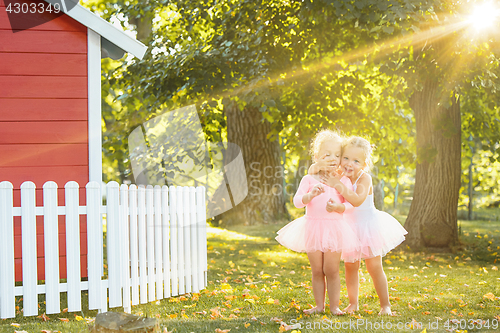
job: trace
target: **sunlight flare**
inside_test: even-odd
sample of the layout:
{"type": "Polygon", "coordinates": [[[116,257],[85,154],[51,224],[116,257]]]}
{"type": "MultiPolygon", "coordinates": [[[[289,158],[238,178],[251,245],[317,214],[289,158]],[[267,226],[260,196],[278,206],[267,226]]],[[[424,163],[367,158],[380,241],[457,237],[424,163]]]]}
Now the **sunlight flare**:
{"type": "Polygon", "coordinates": [[[483,30],[491,27],[494,23],[498,16],[499,12],[498,8],[491,2],[485,2],[475,8],[472,14],[469,19],[469,23],[474,26],[478,30],[483,30]]]}

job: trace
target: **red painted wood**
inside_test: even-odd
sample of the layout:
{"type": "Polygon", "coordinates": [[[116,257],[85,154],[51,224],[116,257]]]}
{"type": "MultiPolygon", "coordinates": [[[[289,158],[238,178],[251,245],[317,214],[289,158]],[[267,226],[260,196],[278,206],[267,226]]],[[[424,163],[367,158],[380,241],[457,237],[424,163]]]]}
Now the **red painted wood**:
{"type": "MultiPolygon", "coordinates": [[[[22,281],[22,260],[23,259],[19,258],[15,260],[15,282],[22,281]]],[[[60,279],[66,279],[66,269],[67,265],[66,260],[66,256],[59,256],[59,265],[60,279]]],[[[37,262],[38,276],[38,280],[45,280],[45,264],[43,258],[38,258],[37,262]]],[[[81,276],[86,278],[88,274],[87,269],[87,255],[82,255],[80,259],[81,265],[80,264],[81,272],[81,276]]]]}
{"type": "Polygon", "coordinates": [[[0,156],[4,156],[0,160],[0,167],[27,166],[37,167],[38,166],[78,166],[76,165],[84,166],[88,164],[88,145],[84,143],[82,144],[0,144],[0,156]]]}
{"type": "MultiPolygon", "coordinates": [[[[86,121],[51,121],[49,122],[0,122],[0,144],[17,144],[40,143],[87,143],[88,137],[88,126],[86,121]]],[[[52,156],[56,159],[61,160],[61,164],[64,165],[65,156],[52,156]]]]}
{"type": "Polygon", "coordinates": [[[37,54],[25,53],[0,53],[0,75],[12,75],[67,76],[87,76],[87,54],[49,54],[41,53],[37,54]]]}
{"type": "Polygon", "coordinates": [[[54,166],[52,167],[4,167],[0,168],[0,181],[6,180],[11,182],[16,189],[20,188],[20,185],[25,181],[32,181],[41,189],[44,183],[48,181],[55,181],[62,188],[67,181],[73,180],[81,184],[87,184],[88,180],[88,166],[73,166],[69,167],[59,166],[54,166]]]}
{"type": "MultiPolygon", "coordinates": [[[[46,11],[43,13],[39,13],[39,12],[23,16],[23,22],[26,26],[17,26],[18,29],[25,29],[31,26],[30,30],[52,30],[75,31],[86,32],[87,28],[67,15],[50,13],[46,11]],[[35,24],[44,23],[33,27],[31,27],[35,24]]],[[[12,29],[6,10],[2,8],[0,11],[0,29],[12,29]]],[[[22,0],[18,1],[22,3],[37,3],[37,7],[40,2],[45,6],[42,8],[47,8],[48,4],[43,0],[30,1],[22,0]]],[[[0,0],[0,7],[6,7],[4,1],[0,0]]]]}
{"type": "Polygon", "coordinates": [[[10,30],[0,30],[0,52],[21,52],[44,53],[87,53],[87,36],[86,32],[48,31],[39,31],[25,30],[14,33],[10,30]]]}
{"type": "Polygon", "coordinates": [[[0,76],[0,98],[80,98],[84,99],[88,98],[87,87],[87,77],[72,77],[50,76],[0,76]]]}
{"type": "MultiPolygon", "coordinates": [[[[14,227],[14,255],[15,261],[20,263],[22,258],[22,241],[20,217],[16,217],[14,227]]],[[[43,216],[37,216],[37,232],[36,241],[38,264],[41,260],[43,261],[44,252],[43,223],[43,216]]],[[[59,253],[60,257],[66,258],[66,245],[65,222],[65,216],[59,216],[58,231],[59,253]]],[[[80,253],[82,258],[86,257],[88,253],[87,238],[86,216],[80,214],[80,253]]],[[[16,266],[16,281],[23,281],[22,280],[22,267],[19,265],[19,272],[17,272],[18,268],[16,266]],[[20,279],[18,280],[17,277],[19,273],[20,279]]],[[[38,266],[38,279],[43,280],[43,267],[38,266]]],[[[66,267],[64,264],[64,270],[60,269],[61,278],[66,278],[66,267]]],[[[82,271],[82,277],[86,277],[87,275],[86,269],[82,271]]]]}
{"type": "Polygon", "coordinates": [[[88,99],[14,99],[0,98],[0,121],[26,121],[49,120],[88,120],[88,99]]]}

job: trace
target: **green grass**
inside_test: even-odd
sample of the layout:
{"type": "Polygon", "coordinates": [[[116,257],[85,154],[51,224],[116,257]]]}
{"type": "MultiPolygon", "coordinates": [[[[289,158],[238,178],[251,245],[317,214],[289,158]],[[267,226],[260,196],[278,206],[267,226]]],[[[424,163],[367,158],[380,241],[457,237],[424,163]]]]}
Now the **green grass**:
{"type": "MultiPolygon", "coordinates": [[[[384,265],[389,283],[391,300],[395,317],[377,317],[379,308],[378,299],[364,264],[362,265],[360,291],[360,311],[354,315],[335,317],[327,313],[308,316],[302,314],[302,310],[311,306],[314,302],[310,285],[310,270],[306,255],[295,253],[280,246],[274,239],[277,230],[286,223],[249,226],[235,226],[228,229],[210,228],[208,236],[208,287],[199,294],[191,294],[133,307],[132,313],[149,317],[158,317],[161,327],[169,332],[212,332],[229,329],[233,332],[278,332],[280,327],[279,320],[287,323],[300,322],[304,325],[298,332],[318,332],[322,326],[325,331],[359,332],[422,332],[424,328],[429,332],[446,332],[446,322],[456,326],[453,332],[459,331],[461,323],[468,332],[500,332],[500,327],[493,329],[492,323],[500,325],[494,317],[500,318],[500,276],[497,266],[500,262],[500,222],[494,218],[490,220],[460,221],[462,250],[455,253],[411,253],[397,249],[384,258],[384,265]],[[489,322],[490,328],[478,329],[477,318],[489,322]],[[416,322],[423,323],[423,328],[417,328],[416,322]],[[375,329],[383,323],[385,329],[375,329]],[[389,322],[392,329],[386,329],[389,322]],[[456,319],[456,324],[448,322],[456,319]]],[[[64,313],[59,315],[49,315],[50,320],[44,321],[37,317],[19,317],[0,321],[0,330],[7,332],[21,331],[36,332],[43,330],[66,332],[86,332],[88,324],[83,320],[77,321],[74,313],[64,313]],[[70,322],[62,322],[57,318],[68,318],[70,322]]],[[[342,287],[341,308],[348,305],[342,265],[341,270],[342,287]]],[[[96,316],[96,311],[85,310],[78,316],[92,318],[96,316]]],[[[43,299],[40,297],[41,313],[43,313],[43,299]]],[[[111,311],[123,311],[120,307],[111,311]]]]}

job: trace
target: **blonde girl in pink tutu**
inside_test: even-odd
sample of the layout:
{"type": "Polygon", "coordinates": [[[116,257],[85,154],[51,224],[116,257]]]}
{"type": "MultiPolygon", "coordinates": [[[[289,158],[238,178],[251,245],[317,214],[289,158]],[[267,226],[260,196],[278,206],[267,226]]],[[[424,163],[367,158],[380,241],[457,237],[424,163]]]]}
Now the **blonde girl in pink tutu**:
{"type": "Polygon", "coordinates": [[[360,259],[364,259],[368,271],[373,281],[380,303],[381,309],[378,315],[391,315],[391,305],[389,299],[387,279],[382,264],[382,257],[405,240],[407,232],[395,218],[384,212],[377,210],[374,205],[372,178],[367,172],[371,164],[372,147],[366,139],[359,137],[351,137],[344,142],[341,163],[341,167],[344,176],[348,177],[352,183],[352,188],[337,178],[326,173],[320,176],[321,180],[326,184],[338,190],[348,202],[355,207],[344,215],[357,234],[360,245],[360,251],[356,254],[344,252],[341,257],[345,261],[346,279],[346,284],[349,300],[349,305],[344,311],[351,313],[358,310],[359,279],[358,275],[360,259]]]}
{"type": "MultiPolygon", "coordinates": [[[[277,241],[284,246],[298,252],[306,252],[311,266],[313,295],[316,303],[312,309],[303,310],[307,314],[323,312],[325,308],[326,291],[328,291],[331,312],[335,315],[340,315],[344,313],[339,309],[340,293],[340,283],[339,268],[342,251],[354,257],[359,250],[356,234],[344,219],[342,214],[347,206],[352,208],[336,190],[321,183],[319,175],[326,175],[326,171],[316,175],[307,175],[303,177],[293,201],[297,208],[306,208],[305,216],[291,222],[278,231],[277,241]]],[[[337,133],[330,130],[321,130],[312,141],[311,154],[316,162],[322,156],[325,163],[337,169],[340,161],[342,146],[342,139],[337,133]]],[[[353,189],[348,179],[344,177],[345,187],[353,189]]]]}

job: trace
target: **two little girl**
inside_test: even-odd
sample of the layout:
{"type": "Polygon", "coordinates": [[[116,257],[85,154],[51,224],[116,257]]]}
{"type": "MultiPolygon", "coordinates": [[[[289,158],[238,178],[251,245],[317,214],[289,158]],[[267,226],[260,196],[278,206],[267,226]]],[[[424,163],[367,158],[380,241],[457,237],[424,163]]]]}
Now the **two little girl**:
{"type": "Polygon", "coordinates": [[[312,287],[316,306],[303,312],[312,313],[325,311],[325,289],[328,290],[331,312],[336,315],[344,314],[339,308],[340,292],[339,268],[341,259],[345,261],[346,284],[350,305],[343,311],[350,312],[358,310],[359,279],[358,275],[360,259],[365,259],[367,269],[372,278],[381,306],[380,315],[391,315],[387,281],[382,265],[382,257],[405,239],[406,230],[390,215],[375,208],[373,198],[373,187],[371,177],[366,171],[371,164],[371,146],[367,140],[359,137],[353,137],[343,140],[335,131],[323,130],[316,135],[311,145],[311,154],[315,162],[309,170],[309,174],[303,177],[294,199],[294,205],[298,208],[306,207],[306,215],[288,224],[279,231],[276,239],[283,245],[295,251],[307,253],[312,273],[312,287]],[[335,174],[339,166],[344,175],[340,179],[335,174]]]}

